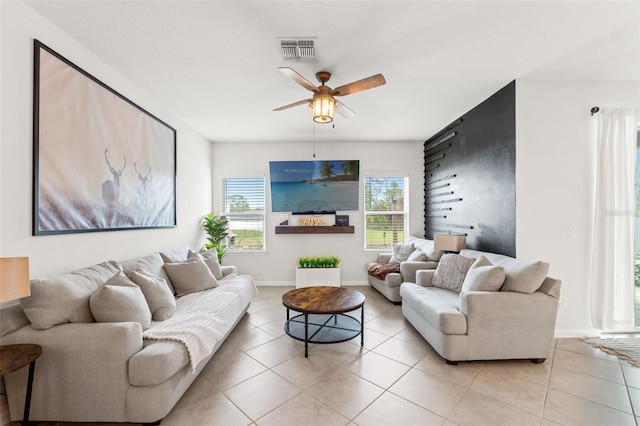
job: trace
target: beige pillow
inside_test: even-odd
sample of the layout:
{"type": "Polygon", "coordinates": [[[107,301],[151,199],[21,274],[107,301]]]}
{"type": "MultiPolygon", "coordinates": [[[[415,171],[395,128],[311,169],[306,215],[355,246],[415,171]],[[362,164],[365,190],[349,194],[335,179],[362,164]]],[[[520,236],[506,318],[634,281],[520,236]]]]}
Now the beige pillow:
{"type": "Polygon", "coordinates": [[[394,243],[392,246],[392,254],[391,258],[388,263],[400,263],[408,260],[408,257],[413,253],[414,249],[413,243],[405,244],[394,243]]]}
{"type": "Polygon", "coordinates": [[[218,282],[211,272],[201,255],[196,253],[189,261],[180,263],[165,263],[164,268],[173,284],[176,291],[176,296],[180,296],[209,289],[217,286],[218,282]]]}
{"type": "Polygon", "coordinates": [[[469,270],[463,282],[461,292],[474,291],[499,291],[503,284],[505,279],[505,272],[503,267],[492,265],[490,261],[485,257],[481,255],[473,264],[469,270]]]}
{"type": "MultiPolygon", "coordinates": [[[[200,254],[216,279],[219,280],[224,277],[218,257],[217,251],[214,247],[200,254]]],[[[189,250],[188,260],[192,260],[191,258],[197,253],[191,250],[189,250]]]]}
{"type": "Polygon", "coordinates": [[[144,270],[130,271],[128,276],[134,283],[140,287],[152,314],[153,321],[162,321],[171,317],[176,312],[176,303],[175,298],[165,279],[154,275],[144,270]]]}
{"type": "Polygon", "coordinates": [[[90,296],[96,291],[119,270],[118,265],[112,260],[46,279],[31,279],[31,296],[20,299],[20,304],[34,329],[47,329],[59,324],[68,323],[85,323],[94,321],[90,308],[89,301],[90,296]]]}
{"type": "Polygon", "coordinates": [[[90,296],[90,306],[92,314],[97,322],[137,322],[141,324],[143,330],[149,329],[151,322],[151,313],[141,289],[120,271],[106,282],[104,286],[90,296]]]}
{"type": "Polygon", "coordinates": [[[511,291],[525,293],[533,293],[541,286],[549,271],[549,264],[542,261],[534,261],[514,260],[503,265],[505,272],[505,281],[501,291],[511,291]]]}
{"type": "Polygon", "coordinates": [[[450,290],[456,292],[460,292],[465,278],[468,271],[476,259],[474,258],[470,258],[455,254],[444,254],[441,258],[432,279],[432,286],[450,290]]]}

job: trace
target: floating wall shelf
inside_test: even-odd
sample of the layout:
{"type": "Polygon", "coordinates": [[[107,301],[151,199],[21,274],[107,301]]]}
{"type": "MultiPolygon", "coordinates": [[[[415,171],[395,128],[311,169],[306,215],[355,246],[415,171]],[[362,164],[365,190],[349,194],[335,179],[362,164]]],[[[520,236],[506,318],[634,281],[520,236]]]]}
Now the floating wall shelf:
{"type": "Polygon", "coordinates": [[[354,226],[276,226],[276,234],[354,234],[354,226]]]}

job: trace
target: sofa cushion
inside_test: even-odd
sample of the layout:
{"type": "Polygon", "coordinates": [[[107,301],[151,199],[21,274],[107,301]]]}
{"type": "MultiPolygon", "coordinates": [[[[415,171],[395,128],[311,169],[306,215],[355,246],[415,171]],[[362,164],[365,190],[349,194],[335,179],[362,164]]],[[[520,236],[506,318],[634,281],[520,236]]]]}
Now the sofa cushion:
{"type": "Polygon", "coordinates": [[[218,282],[211,272],[209,268],[200,254],[196,254],[188,261],[177,263],[165,263],[164,267],[172,282],[176,291],[176,296],[180,296],[209,289],[217,286],[218,282]]]}
{"type": "Polygon", "coordinates": [[[467,325],[466,316],[459,311],[459,294],[445,289],[434,287],[424,287],[411,283],[404,282],[399,289],[403,304],[408,304],[435,328],[439,330],[444,334],[455,335],[466,334],[467,330],[467,325]]]}
{"type": "Polygon", "coordinates": [[[134,283],[121,271],[110,279],[97,291],[90,296],[90,307],[93,315],[97,322],[137,322],[141,324],[143,330],[149,329],[151,322],[151,313],[141,289],[134,283]]]}
{"type": "Polygon", "coordinates": [[[446,289],[460,293],[463,283],[468,271],[476,259],[470,258],[455,254],[444,254],[440,260],[437,267],[432,280],[432,286],[446,289]]]}
{"type": "Polygon", "coordinates": [[[463,282],[461,292],[474,291],[499,291],[503,284],[505,279],[505,272],[503,267],[492,265],[490,261],[485,257],[481,255],[473,264],[469,270],[463,282]]]}
{"type": "Polygon", "coordinates": [[[153,321],[162,321],[171,317],[176,312],[176,302],[173,293],[169,288],[165,279],[154,275],[144,270],[130,271],[128,276],[134,283],[140,287],[151,312],[153,321]]]}
{"type": "Polygon", "coordinates": [[[160,254],[156,252],[150,255],[126,261],[120,263],[122,269],[127,276],[132,271],[138,271],[143,270],[153,275],[164,279],[169,287],[172,293],[175,294],[175,291],[163,267],[164,261],[160,254]]]}
{"type": "Polygon", "coordinates": [[[115,261],[108,261],[72,272],[45,279],[31,279],[31,296],[21,299],[20,302],[25,314],[31,323],[34,329],[48,329],[58,324],[69,323],[85,323],[94,321],[89,304],[89,297],[120,269],[115,261]]]}
{"type": "MultiPolygon", "coordinates": [[[[217,250],[213,248],[199,254],[201,254],[205,262],[209,268],[216,279],[219,280],[224,277],[218,257],[217,250]]],[[[188,260],[189,260],[197,253],[189,249],[188,260]]]]}
{"type": "Polygon", "coordinates": [[[388,263],[400,263],[408,260],[408,257],[414,252],[414,247],[412,243],[405,244],[395,243],[392,246],[392,256],[388,263]]]}
{"type": "Polygon", "coordinates": [[[144,342],[145,347],[130,358],[128,366],[129,378],[129,383],[134,386],[155,386],[163,383],[189,364],[189,356],[184,344],[178,341],[162,340],[153,340],[145,339],[144,342]]]}
{"type": "Polygon", "coordinates": [[[542,261],[535,261],[513,260],[515,261],[504,264],[505,276],[505,281],[501,291],[511,291],[525,293],[532,293],[538,290],[547,276],[549,269],[549,264],[542,261]]]}

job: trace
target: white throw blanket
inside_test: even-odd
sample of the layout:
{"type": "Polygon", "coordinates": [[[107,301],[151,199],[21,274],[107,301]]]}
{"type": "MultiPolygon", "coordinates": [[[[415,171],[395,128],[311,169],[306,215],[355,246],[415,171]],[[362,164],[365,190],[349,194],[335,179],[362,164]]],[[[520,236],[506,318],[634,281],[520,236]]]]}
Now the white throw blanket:
{"type": "Polygon", "coordinates": [[[151,327],[143,333],[143,338],[157,340],[174,340],[184,344],[189,355],[192,372],[196,372],[196,366],[212,352],[216,344],[231,328],[249,301],[243,296],[249,284],[253,295],[256,291],[256,287],[252,277],[245,275],[240,275],[228,280],[222,279],[216,288],[186,295],[178,299],[176,313],[170,318],[164,321],[153,322],[151,327]]]}

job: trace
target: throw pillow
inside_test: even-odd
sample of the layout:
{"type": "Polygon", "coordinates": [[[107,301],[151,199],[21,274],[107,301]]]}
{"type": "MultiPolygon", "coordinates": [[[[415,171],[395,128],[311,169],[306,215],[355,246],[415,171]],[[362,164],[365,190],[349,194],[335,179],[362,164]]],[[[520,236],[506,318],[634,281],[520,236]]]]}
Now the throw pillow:
{"type": "Polygon", "coordinates": [[[196,253],[189,261],[178,263],[165,263],[164,268],[173,284],[176,291],[176,296],[180,296],[209,289],[217,286],[218,282],[211,272],[201,255],[196,253]]]}
{"type": "Polygon", "coordinates": [[[413,253],[414,249],[413,243],[405,244],[394,243],[392,246],[392,255],[388,263],[399,263],[407,261],[408,257],[413,253]]]}
{"type": "Polygon", "coordinates": [[[432,279],[432,286],[450,290],[456,292],[460,292],[465,278],[470,268],[476,259],[474,258],[470,258],[455,254],[444,254],[440,260],[432,279]]]}
{"type": "Polygon", "coordinates": [[[469,270],[462,284],[461,292],[474,291],[498,291],[503,285],[505,278],[504,268],[499,266],[495,266],[485,257],[481,255],[473,264],[469,270]]]}
{"type": "Polygon", "coordinates": [[[92,314],[97,322],[137,322],[141,324],[143,330],[149,329],[151,322],[151,313],[141,289],[120,271],[110,279],[97,291],[90,296],[90,306],[92,314]]]}
{"type": "Polygon", "coordinates": [[[420,250],[427,255],[427,261],[439,261],[443,254],[443,251],[435,249],[435,245],[433,240],[429,240],[415,237],[411,236],[407,242],[412,242],[415,248],[420,250]]]}
{"type": "Polygon", "coordinates": [[[153,321],[162,321],[171,317],[176,312],[176,302],[172,291],[169,287],[165,279],[155,276],[144,270],[129,271],[128,277],[136,284],[140,287],[152,314],[153,321]]]}
{"type": "MultiPolygon", "coordinates": [[[[224,277],[218,257],[216,248],[212,248],[200,254],[216,279],[219,280],[224,277]]],[[[191,258],[197,253],[189,249],[188,260],[192,260],[191,258]]]]}
{"type": "Polygon", "coordinates": [[[549,264],[542,261],[532,261],[514,260],[503,265],[505,270],[505,280],[502,291],[510,291],[526,293],[533,293],[541,286],[549,271],[549,264]]]}
{"type": "Polygon", "coordinates": [[[407,261],[426,261],[427,259],[427,255],[419,249],[415,249],[407,259],[407,261]]]}
{"type": "Polygon", "coordinates": [[[119,270],[118,265],[112,261],[108,261],[68,273],[45,279],[34,279],[30,281],[31,296],[20,299],[20,304],[34,329],[47,329],[59,324],[68,323],[86,323],[94,321],[90,308],[89,299],[92,293],[96,291],[119,270]]]}

